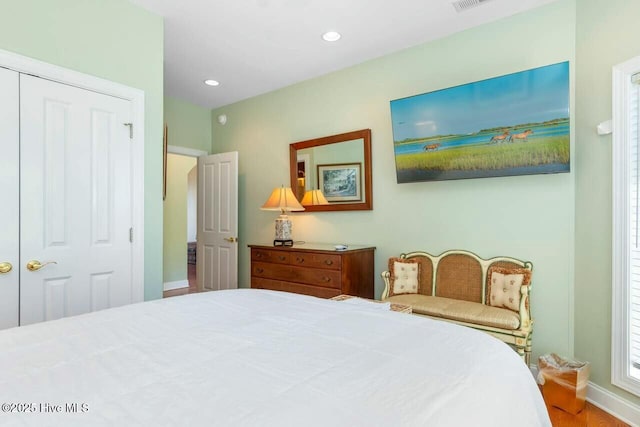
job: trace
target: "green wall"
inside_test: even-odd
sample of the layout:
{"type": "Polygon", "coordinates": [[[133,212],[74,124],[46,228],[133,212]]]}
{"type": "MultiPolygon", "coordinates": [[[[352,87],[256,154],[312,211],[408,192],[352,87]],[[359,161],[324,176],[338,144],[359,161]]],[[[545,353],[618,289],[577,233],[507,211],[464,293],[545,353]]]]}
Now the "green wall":
{"type": "Polygon", "coordinates": [[[612,136],[598,136],[595,130],[596,125],[612,117],[612,67],[627,60],[640,55],[640,26],[637,21],[640,16],[640,2],[625,0],[579,0],[577,11],[576,54],[577,65],[576,142],[577,146],[576,205],[575,341],[575,356],[592,362],[591,378],[594,382],[638,404],[640,399],[611,385],[611,342],[612,266],[611,262],[612,218],[612,155],[612,136]]]}
{"type": "Polygon", "coordinates": [[[162,195],[162,125],[163,103],[163,23],[162,18],[133,5],[128,0],[0,0],[0,48],[43,61],[140,89],[145,92],[145,133],[146,137],[145,158],[145,299],[153,299],[162,297],[162,195]]]}
{"type": "Polygon", "coordinates": [[[211,115],[210,110],[195,105],[172,97],[164,97],[164,117],[168,130],[168,144],[183,147],[195,149],[204,151],[208,153],[211,151],[211,115]]]}
{"type": "MultiPolygon", "coordinates": [[[[563,0],[534,10],[460,33],[212,111],[213,152],[239,151],[239,284],[246,286],[250,284],[249,251],[246,244],[271,241],[275,213],[259,209],[275,186],[289,183],[288,145],[293,142],[366,128],[372,128],[373,211],[292,213],[294,239],[321,242],[376,245],[376,277],[384,270],[388,257],[410,250],[425,250],[435,253],[454,248],[468,249],[484,257],[507,255],[532,261],[534,265],[532,308],[535,319],[534,355],[553,351],[569,355],[573,353],[574,213],[575,173],[403,184],[396,183],[389,101],[395,99],[568,60],[574,71],[575,33],[575,1],[563,0]],[[223,112],[230,118],[223,127],[214,119],[223,112]]],[[[376,296],[382,292],[382,280],[376,279],[376,296]]]]}
{"type": "Polygon", "coordinates": [[[164,203],[163,264],[164,282],[187,280],[187,201],[188,175],[191,169],[197,165],[197,159],[193,157],[169,154],[167,164],[167,194],[164,203]]]}

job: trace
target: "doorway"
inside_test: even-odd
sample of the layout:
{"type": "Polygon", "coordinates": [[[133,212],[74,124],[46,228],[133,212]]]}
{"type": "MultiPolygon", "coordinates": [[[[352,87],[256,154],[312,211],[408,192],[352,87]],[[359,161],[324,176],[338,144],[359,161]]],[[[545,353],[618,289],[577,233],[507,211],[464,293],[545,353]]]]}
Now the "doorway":
{"type": "Polygon", "coordinates": [[[208,153],[198,150],[193,150],[175,146],[167,146],[167,191],[163,206],[164,211],[163,264],[163,276],[164,288],[163,297],[175,296],[198,292],[196,277],[197,265],[197,191],[198,175],[197,158],[208,153]]]}
{"type": "MultiPolygon", "coordinates": [[[[237,288],[238,264],[238,152],[231,152],[207,155],[199,150],[168,146],[167,150],[168,154],[179,154],[178,159],[185,160],[184,157],[197,158],[197,196],[195,206],[197,212],[196,235],[197,242],[195,255],[196,269],[196,288],[189,288],[188,277],[188,229],[186,217],[187,205],[186,196],[180,196],[184,207],[173,212],[166,211],[172,193],[186,192],[191,165],[184,166],[181,173],[172,178],[172,170],[167,173],[167,198],[165,202],[164,225],[164,279],[165,291],[162,296],[172,296],[201,291],[212,291],[237,288]],[[179,242],[175,243],[168,241],[173,230],[181,236],[179,242]],[[168,253],[177,252],[175,259],[169,257],[168,253]],[[179,190],[172,189],[177,182],[179,190]],[[178,274],[172,276],[176,270],[178,274]]],[[[172,169],[173,161],[168,159],[168,169],[172,169]]]]}

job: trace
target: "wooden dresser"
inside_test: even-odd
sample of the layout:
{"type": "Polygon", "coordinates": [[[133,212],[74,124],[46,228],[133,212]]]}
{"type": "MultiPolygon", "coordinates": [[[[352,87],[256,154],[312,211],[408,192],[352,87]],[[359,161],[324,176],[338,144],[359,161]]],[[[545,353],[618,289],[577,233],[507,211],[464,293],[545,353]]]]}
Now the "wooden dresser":
{"type": "Polygon", "coordinates": [[[351,246],[345,251],[335,251],[334,245],[306,243],[290,247],[263,245],[248,245],[251,249],[251,288],[285,291],[327,298],[345,294],[374,299],[374,255],[375,247],[365,246],[351,246]]]}

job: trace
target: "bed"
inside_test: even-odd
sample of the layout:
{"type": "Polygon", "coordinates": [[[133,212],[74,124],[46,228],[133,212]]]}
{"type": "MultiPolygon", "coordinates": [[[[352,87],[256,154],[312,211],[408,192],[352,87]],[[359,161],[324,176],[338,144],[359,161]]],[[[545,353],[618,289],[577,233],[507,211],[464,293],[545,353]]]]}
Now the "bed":
{"type": "Polygon", "coordinates": [[[354,304],[280,292],[252,289],[242,289],[194,294],[126,306],[0,332],[0,396],[2,425],[98,425],[337,426],[551,426],[547,412],[533,377],[516,353],[502,342],[483,333],[449,323],[380,309],[380,304],[354,304]]]}

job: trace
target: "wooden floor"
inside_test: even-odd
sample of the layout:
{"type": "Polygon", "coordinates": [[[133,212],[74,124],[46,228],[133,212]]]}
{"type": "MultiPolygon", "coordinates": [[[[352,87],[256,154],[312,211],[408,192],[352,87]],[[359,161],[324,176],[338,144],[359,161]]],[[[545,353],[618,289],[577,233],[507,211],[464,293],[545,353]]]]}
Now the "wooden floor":
{"type": "Polygon", "coordinates": [[[171,297],[193,293],[197,293],[198,291],[196,283],[196,266],[192,264],[188,264],[188,275],[189,287],[182,288],[163,292],[163,298],[171,297]]]}
{"type": "Polygon", "coordinates": [[[619,420],[608,413],[593,405],[587,402],[585,409],[575,416],[560,409],[547,405],[547,407],[553,427],[613,427],[629,427],[629,425],[619,420]]]}
{"type": "MultiPolygon", "coordinates": [[[[585,409],[575,416],[560,409],[547,405],[547,407],[553,427],[629,427],[629,425],[617,419],[611,415],[597,407],[587,402],[585,409]]],[[[189,287],[163,292],[163,298],[170,297],[198,292],[196,285],[196,266],[188,264],[188,273],[189,287]]]]}

